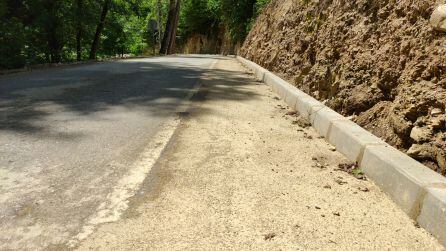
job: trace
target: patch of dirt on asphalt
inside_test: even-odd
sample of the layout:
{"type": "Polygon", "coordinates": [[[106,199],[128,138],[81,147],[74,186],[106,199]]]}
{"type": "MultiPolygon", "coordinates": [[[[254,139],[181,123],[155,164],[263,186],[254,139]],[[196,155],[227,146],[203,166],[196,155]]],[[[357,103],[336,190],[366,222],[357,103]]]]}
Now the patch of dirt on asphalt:
{"type": "Polygon", "coordinates": [[[359,0],[309,1],[273,0],[263,11],[247,38],[241,51],[241,55],[277,73],[304,91],[322,101],[326,101],[327,105],[346,116],[354,115],[356,122],[378,136],[439,172],[446,175],[446,33],[434,30],[429,23],[430,16],[437,4],[445,4],[446,0],[423,0],[379,1],[359,0]]]}

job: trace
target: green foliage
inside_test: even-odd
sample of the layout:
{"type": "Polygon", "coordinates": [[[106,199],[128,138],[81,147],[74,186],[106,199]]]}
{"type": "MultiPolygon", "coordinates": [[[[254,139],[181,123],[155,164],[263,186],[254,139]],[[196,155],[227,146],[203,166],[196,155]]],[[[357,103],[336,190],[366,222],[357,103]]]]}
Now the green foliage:
{"type": "MultiPolygon", "coordinates": [[[[0,5],[0,52],[2,56],[0,60],[0,69],[17,68],[34,64],[56,62],[68,62],[76,60],[76,37],[80,28],[81,38],[80,42],[82,55],[81,59],[86,59],[88,55],[100,16],[103,0],[1,0],[0,5]],[[78,9],[78,1],[82,3],[82,9],[78,9]]],[[[118,54],[142,54],[147,48],[148,22],[153,0],[113,0],[111,7],[106,19],[106,24],[103,32],[98,54],[103,57],[114,56],[118,54]]]]}
{"type": "Polygon", "coordinates": [[[222,8],[224,12],[225,21],[229,29],[232,39],[237,42],[242,41],[245,37],[247,33],[248,26],[251,20],[254,15],[254,6],[256,2],[255,0],[246,0],[242,1],[232,0],[222,0],[222,8]]]}
{"type": "Polygon", "coordinates": [[[254,6],[254,15],[251,19],[248,25],[248,33],[255,21],[257,16],[260,15],[260,14],[264,7],[268,4],[270,0],[257,0],[254,6]]]}
{"type": "Polygon", "coordinates": [[[9,66],[9,68],[15,68],[23,66],[25,62],[25,57],[23,49],[24,45],[23,26],[19,21],[14,18],[6,22],[2,22],[0,25],[0,55],[2,55],[0,58],[0,68],[7,68],[4,66],[9,66]],[[23,32],[16,32],[21,31],[23,32]]]}
{"type": "Polygon", "coordinates": [[[207,34],[212,32],[218,24],[220,20],[219,10],[220,6],[218,4],[217,0],[184,0],[183,3],[179,27],[181,28],[179,34],[184,36],[190,34],[196,33],[203,34],[207,34]]]}
{"type": "Polygon", "coordinates": [[[115,11],[110,14],[107,25],[103,33],[102,40],[102,50],[99,54],[103,56],[121,54],[132,54],[137,55],[141,54],[146,50],[148,45],[146,41],[148,38],[148,23],[149,19],[147,14],[150,12],[150,6],[145,2],[134,0],[132,1],[126,1],[116,2],[115,11]]]}
{"type": "Polygon", "coordinates": [[[106,56],[107,55],[124,54],[128,53],[137,55],[142,54],[147,47],[147,43],[145,41],[145,34],[147,27],[146,21],[135,16],[123,17],[125,16],[113,14],[111,17],[107,27],[104,31],[103,38],[102,55],[106,56]]]}
{"type": "Polygon", "coordinates": [[[7,5],[6,1],[0,1],[0,18],[2,18],[6,15],[7,11],[7,5]]]}
{"type": "MultiPolygon", "coordinates": [[[[75,61],[77,57],[77,48],[80,44],[80,59],[87,59],[101,14],[102,6],[105,0],[0,0],[0,69],[17,68],[32,64],[66,62],[75,61]]],[[[107,57],[122,54],[132,54],[137,55],[147,53],[155,44],[155,34],[149,28],[150,20],[160,21],[159,28],[164,29],[167,17],[169,1],[165,0],[112,0],[100,39],[99,49],[97,53],[98,57],[107,57]]],[[[177,35],[184,38],[197,33],[216,37],[222,30],[229,33],[234,43],[244,40],[255,18],[263,7],[270,0],[182,0],[182,5],[177,35]]]]}
{"type": "Polygon", "coordinates": [[[183,0],[183,8],[181,13],[180,26],[180,33],[184,36],[195,33],[202,34],[214,34],[218,32],[218,28],[224,26],[228,31],[234,43],[240,42],[244,40],[252,25],[255,19],[262,9],[270,0],[183,0]]]}

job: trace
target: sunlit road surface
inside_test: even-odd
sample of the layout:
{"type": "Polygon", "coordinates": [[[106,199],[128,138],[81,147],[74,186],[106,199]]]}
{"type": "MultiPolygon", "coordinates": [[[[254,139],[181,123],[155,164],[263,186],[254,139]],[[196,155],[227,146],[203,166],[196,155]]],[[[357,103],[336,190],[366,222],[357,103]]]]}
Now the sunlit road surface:
{"type": "Polygon", "coordinates": [[[160,150],[151,153],[152,148],[159,148],[169,137],[169,131],[160,133],[164,126],[177,116],[178,107],[182,105],[202,75],[218,57],[206,56],[173,56],[168,57],[142,58],[43,70],[0,76],[0,249],[41,249],[63,247],[88,235],[96,224],[114,220],[125,210],[127,198],[143,179],[160,150]]]}

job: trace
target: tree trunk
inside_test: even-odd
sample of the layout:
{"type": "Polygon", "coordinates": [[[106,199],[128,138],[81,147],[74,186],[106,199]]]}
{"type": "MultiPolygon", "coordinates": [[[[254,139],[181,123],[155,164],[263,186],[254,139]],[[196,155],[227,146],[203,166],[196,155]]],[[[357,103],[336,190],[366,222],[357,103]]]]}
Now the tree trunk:
{"type": "Polygon", "coordinates": [[[99,47],[100,37],[105,25],[106,17],[110,7],[111,1],[112,0],[104,0],[104,3],[102,9],[100,20],[97,26],[94,38],[92,44],[89,58],[92,59],[96,59],[96,55],[99,47]]]}
{"type": "Polygon", "coordinates": [[[160,54],[167,54],[168,52],[168,48],[170,41],[170,40],[172,33],[171,34],[173,24],[175,17],[176,11],[175,13],[176,4],[175,0],[170,0],[169,3],[169,8],[168,17],[166,22],[166,26],[160,50],[160,54]]]}
{"type": "Polygon", "coordinates": [[[157,1],[158,15],[158,40],[160,48],[161,48],[161,38],[163,37],[162,28],[161,30],[162,24],[162,4],[161,0],[159,0],[157,1]]]}
{"type": "Polygon", "coordinates": [[[82,49],[81,45],[83,32],[82,20],[83,0],[77,0],[77,25],[76,30],[77,28],[76,39],[76,45],[77,61],[81,61],[82,59],[82,49]]]}
{"type": "Polygon", "coordinates": [[[172,29],[169,44],[167,52],[169,54],[174,54],[175,52],[176,39],[176,35],[179,19],[180,10],[181,0],[177,0],[175,11],[175,18],[172,27],[172,29]]]}
{"type": "Polygon", "coordinates": [[[47,1],[43,3],[48,13],[48,19],[45,25],[45,28],[50,57],[50,63],[59,63],[61,60],[61,53],[63,46],[63,35],[60,31],[61,27],[61,21],[58,17],[57,14],[60,2],[56,1],[47,1]]]}
{"type": "Polygon", "coordinates": [[[59,38],[54,28],[51,28],[48,33],[48,37],[47,35],[48,40],[48,44],[50,52],[50,62],[53,63],[57,63],[61,62],[61,54],[62,46],[59,38]]]}

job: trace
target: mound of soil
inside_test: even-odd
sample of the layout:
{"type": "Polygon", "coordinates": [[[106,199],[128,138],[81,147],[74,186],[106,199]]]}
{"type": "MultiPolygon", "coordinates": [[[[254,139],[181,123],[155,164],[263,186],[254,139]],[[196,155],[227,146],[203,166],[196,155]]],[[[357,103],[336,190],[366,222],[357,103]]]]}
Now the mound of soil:
{"type": "Polygon", "coordinates": [[[326,101],[327,105],[346,116],[353,116],[356,122],[376,135],[442,174],[446,174],[446,33],[433,29],[429,23],[430,16],[437,5],[446,3],[446,0],[325,0],[273,0],[263,11],[250,32],[240,52],[241,55],[277,73],[304,91],[321,100],[326,101]]]}

